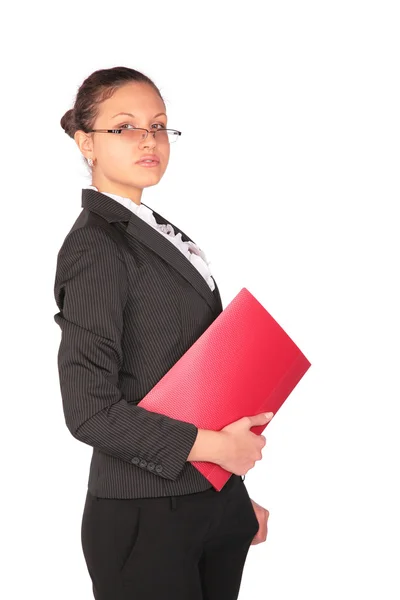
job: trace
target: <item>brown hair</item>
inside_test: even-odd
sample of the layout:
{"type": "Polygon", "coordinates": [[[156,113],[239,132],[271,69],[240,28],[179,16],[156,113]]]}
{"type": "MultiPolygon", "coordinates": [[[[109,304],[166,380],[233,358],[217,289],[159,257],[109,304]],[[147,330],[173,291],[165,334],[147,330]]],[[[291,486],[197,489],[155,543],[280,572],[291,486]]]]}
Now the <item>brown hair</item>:
{"type": "MultiPolygon", "coordinates": [[[[63,116],[60,121],[61,126],[68,135],[72,138],[77,130],[82,130],[87,133],[92,128],[98,114],[98,105],[103,101],[111,97],[117,89],[130,82],[135,82],[146,83],[150,85],[165,103],[158,88],[150,78],[137,70],[121,66],[99,70],[95,71],[84,80],[78,90],[73,108],[68,110],[63,116]]],[[[87,159],[83,157],[87,166],[87,159]]]]}

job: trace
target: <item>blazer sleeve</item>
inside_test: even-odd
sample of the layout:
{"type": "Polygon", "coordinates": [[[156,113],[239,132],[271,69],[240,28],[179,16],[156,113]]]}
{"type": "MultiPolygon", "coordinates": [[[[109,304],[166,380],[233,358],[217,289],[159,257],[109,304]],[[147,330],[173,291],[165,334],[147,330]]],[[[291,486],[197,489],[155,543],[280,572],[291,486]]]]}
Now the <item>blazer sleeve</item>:
{"type": "Polygon", "coordinates": [[[102,228],[93,225],[73,230],[68,234],[58,254],[54,290],[55,300],[60,311],[54,315],[54,319],[61,329],[61,340],[57,357],[61,394],[66,425],[75,438],[121,460],[132,462],[132,458],[149,460],[163,468],[151,471],[156,475],[171,480],[176,479],[185,465],[188,456],[197,436],[198,429],[194,424],[178,420],[128,403],[119,389],[118,374],[123,362],[122,342],[123,326],[123,312],[128,292],[128,281],[125,261],[118,245],[102,228]]]}

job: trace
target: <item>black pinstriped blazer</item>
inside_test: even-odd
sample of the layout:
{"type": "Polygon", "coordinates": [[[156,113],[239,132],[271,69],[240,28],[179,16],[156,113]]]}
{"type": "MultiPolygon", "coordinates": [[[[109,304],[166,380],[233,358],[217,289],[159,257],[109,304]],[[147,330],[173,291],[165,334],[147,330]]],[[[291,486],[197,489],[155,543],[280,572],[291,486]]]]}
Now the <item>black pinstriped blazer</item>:
{"type": "MultiPolygon", "coordinates": [[[[58,252],[54,289],[55,298],[59,311],[53,317],[61,329],[61,340],[58,353],[58,367],[63,409],[67,427],[75,438],[93,447],[87,488],[94,495],[111,498],[157,497],[200,492],[213,486],[187,459],[198,432],[196,425],[145,410],[138,403],[218,316],[223,309],[217,284],[213,292],[203,277],[177,247],[141,218],[112,198],[95,190],[83,188],[82,193],[82,209],[58,252]]],[[[194,241],[171,222],[176,232],[181,232],[183,240],[194,241]]],[[[153,210],[157,223],[170,222],[153,210]]]]}

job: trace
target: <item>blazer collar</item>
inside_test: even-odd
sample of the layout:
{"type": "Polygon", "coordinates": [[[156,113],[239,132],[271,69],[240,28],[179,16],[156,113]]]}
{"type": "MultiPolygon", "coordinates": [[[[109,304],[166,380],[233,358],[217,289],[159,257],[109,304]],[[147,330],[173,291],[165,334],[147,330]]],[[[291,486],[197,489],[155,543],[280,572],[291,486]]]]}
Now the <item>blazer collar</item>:
{"type": "MultiPolygon", "coordinates": [[[[204,278],[194,266],[183,254],[179,249],[149,224],[137,215],[111,197],[96,190],[82,188],[82,207],[101,216],[109,223],[118,222],[123,222],[127,223],[124,235],[133,237],[143,243],[179,272],[197,291],[209,305],[213,312],[218,314],[223,310],[219,291],[216,282],[214,291],[212,291],[204,278]]],[[[190,241],[194,243],[188,235],[149,206],[143,203],[147,207],[151,209],[157,222],[166,224],[170,223],[176,232],[181,232],[183,241],[190,241]]]]}

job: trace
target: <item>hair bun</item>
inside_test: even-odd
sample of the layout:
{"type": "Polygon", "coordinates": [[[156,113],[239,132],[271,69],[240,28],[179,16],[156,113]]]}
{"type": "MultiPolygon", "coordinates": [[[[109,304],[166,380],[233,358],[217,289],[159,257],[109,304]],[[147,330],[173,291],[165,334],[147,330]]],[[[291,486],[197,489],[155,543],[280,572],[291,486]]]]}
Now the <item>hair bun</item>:
{"type": "Polygon", "coordinates": [[[75,118],[74,109],[69,109],[64,115],[61,119],[60,123],[65,132],[72,138],[75,132],[75,118]]]}

